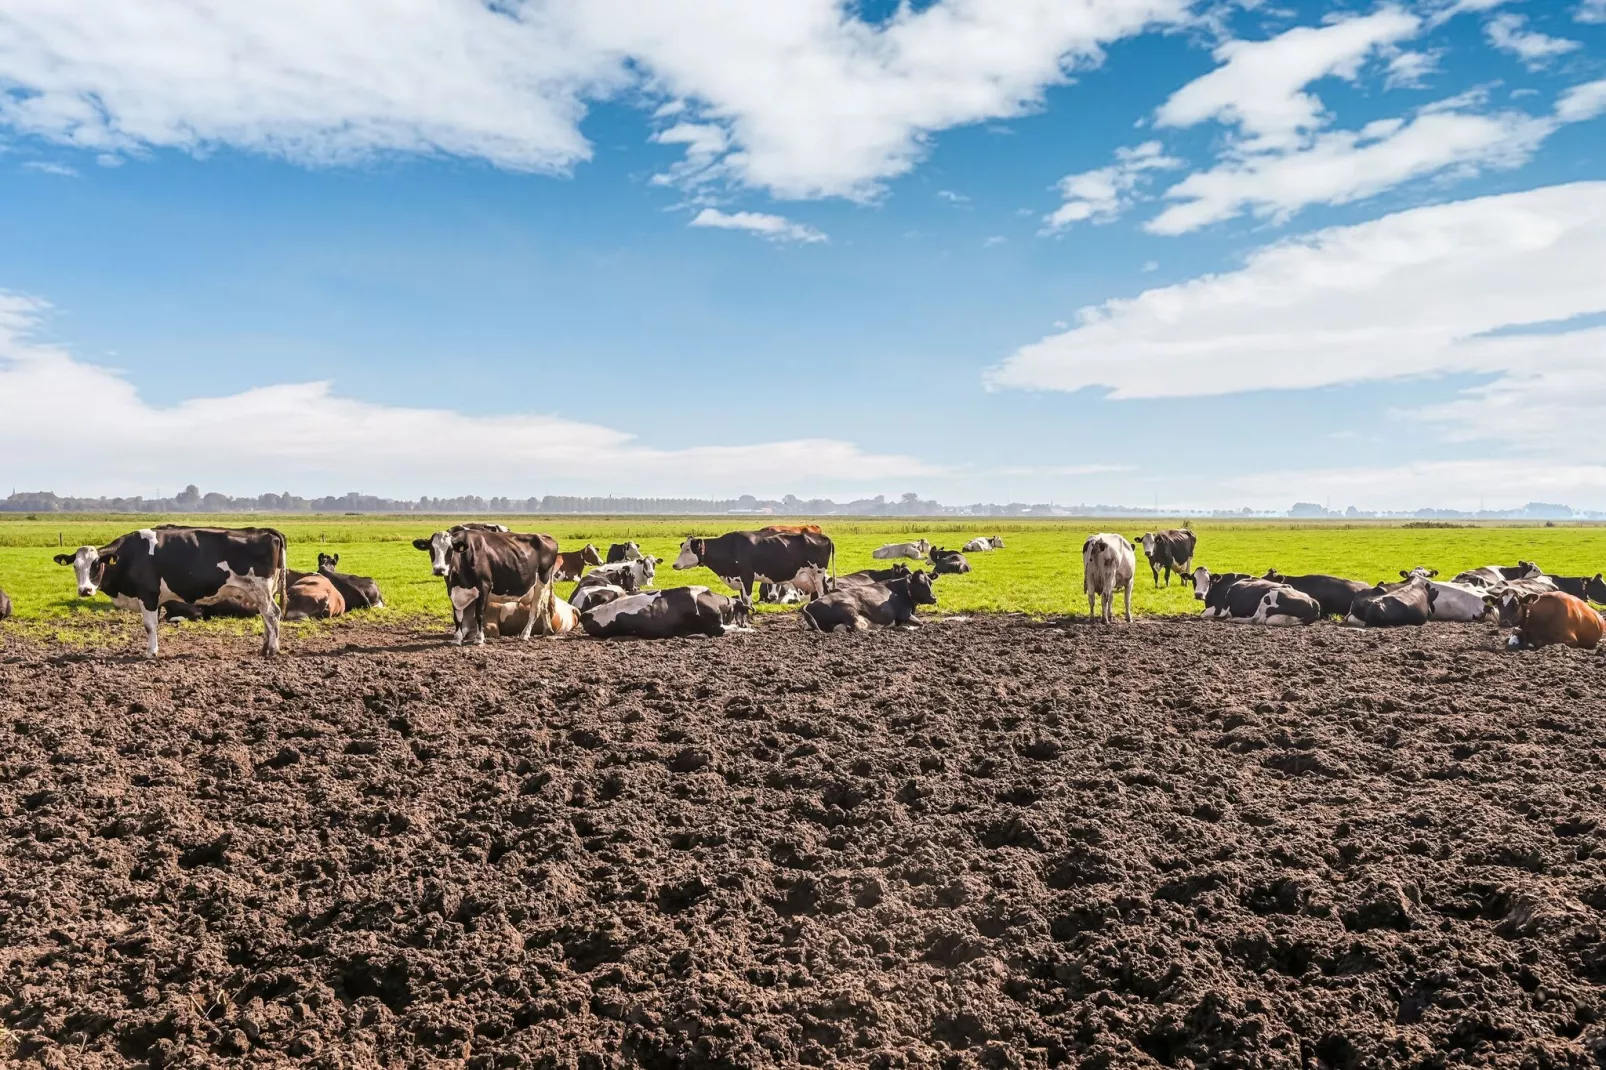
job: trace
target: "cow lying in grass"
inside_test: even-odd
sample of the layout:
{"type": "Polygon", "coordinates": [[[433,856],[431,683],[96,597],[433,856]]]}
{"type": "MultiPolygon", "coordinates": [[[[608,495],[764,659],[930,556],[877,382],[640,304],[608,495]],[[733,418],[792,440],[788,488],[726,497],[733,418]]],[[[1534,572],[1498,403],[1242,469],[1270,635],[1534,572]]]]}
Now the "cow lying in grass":
{"type": "Polygon", "coordinates": [[[1554,645],[1593,650],[1599,645],[1603,634],[1602,616],[1583,600],[1564,592],[1522,593],[1508,591],[1502,594],[1490,596],[1490,603],[1497,611],[1499,625],[1515,629],[1507,643],[1513,649],[1542,647],[1554,645]]]}
{"type": "Polygon", "coordinates": [[[935,576],[922,570],[880,582],[841,588],[805,606],[801,613],[805,625],[821,632],[868,630],[873,627],[919,627],[916,612],[919,605],[935,605],[937,601],[934,591],[935,576]]]}
{"type": "Polygon", "coordinates": [[[878,560],[891,560],[901,558],[906,558],[914,560],[923,560],[931,548],[931,544],[924,537],[916,541],[887,544],[880,547],[872,552],[872,558],[878,560]]]}

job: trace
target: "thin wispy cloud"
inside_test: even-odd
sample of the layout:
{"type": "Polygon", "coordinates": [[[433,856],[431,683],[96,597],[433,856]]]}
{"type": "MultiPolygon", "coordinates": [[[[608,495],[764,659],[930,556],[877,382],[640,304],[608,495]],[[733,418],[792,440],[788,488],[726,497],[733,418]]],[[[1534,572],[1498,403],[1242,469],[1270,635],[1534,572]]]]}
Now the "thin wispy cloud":
{"type": "Polygon", "coordinates": [[[828,236],[811,226],[794,222],[780,215],[743,211],[729,213],[713,208],[704,208],[691,222],[689,226],[745,231],[772,241],[787,243],[824,243],[828,236]]]}

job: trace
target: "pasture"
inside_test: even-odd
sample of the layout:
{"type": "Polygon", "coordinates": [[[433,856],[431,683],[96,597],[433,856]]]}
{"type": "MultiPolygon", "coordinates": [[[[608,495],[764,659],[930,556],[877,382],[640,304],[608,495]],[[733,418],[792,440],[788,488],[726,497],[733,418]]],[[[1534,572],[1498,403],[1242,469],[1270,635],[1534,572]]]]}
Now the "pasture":
{"type": "MultiPolygon", "coordinates": [[[[700,584],[727,589],[705,569],[676,572],[669,567],[684,537],[805,519],[820,523],[837,545],[839,573],[883,565],[870,557],[880,544],[925,536],[938,546],[957,548],[975,535],[1003,535],[1004,550],[970,556],[973,573],[942,578],[937,613],[1015,612],[1038,616],[1085,613],[1079,548],[1089,533],[1112,530],[1132,537],[1149,528],[1180,526],[1184,518],[1150,521],[1075,518],[1046,520],[717,517],[566,517],[495,517],[515,530],[549,532],[565,550],[632,540],[662,560],[656,583],[660,587],[700,584]]],[[[12,595],[17,618],[64,636],[119,614],[104,597],[85,602],[74,597],[70,572],[51,561],[58,549],[106,542],[127,531],[158,523],[274,526],[288,536],[290,568],[311,571],[320,551],[340,554],[340,569],[376,578],[384,593],[388,609],[367,616],[369,623],[443,621],[449,613],[442,584],[410,541],[468,518],[460,516],[61,516],[0,519],[0,587],[12,595]]],[[[1553,574],[1592,574],[1606,567],[1606,526],[1481,525],[1460,527],[1416,527],[1383,523],[1301,523],[1268,521],[1191,521],[1200,541],[1196,562],[1216,571],[1262,572],[1272,566],[1291,573],[1321,572],[1368,580],[1395,579],[1399,570],[1424,563],[1446,575],[1488,563],[1533,560],[1553,574]]],[[[1133,612],[1148,615],[1192,614],[1198,609],[1185,583],[1155,589],[1140,554],[1133,612]]],[[[205,627],[239,630],[241,622],[212,622],[205,627]]]]}

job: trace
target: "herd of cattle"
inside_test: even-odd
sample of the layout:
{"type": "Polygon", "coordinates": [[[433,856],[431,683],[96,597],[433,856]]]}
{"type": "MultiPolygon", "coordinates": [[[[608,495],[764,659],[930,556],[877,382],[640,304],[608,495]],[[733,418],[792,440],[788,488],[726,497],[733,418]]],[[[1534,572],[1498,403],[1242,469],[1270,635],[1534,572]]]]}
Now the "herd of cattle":
{"type": "MultiPolygon", "coordinates": [[[[673,569],[706,568],[737,593],[733,598],[702,586],[653,589],[658,560],[633,542],[561,552],[551,535],[512,532],[500,524],[465,523],[413,542],[444,581],[454,623],[453,642],[482,644],[486,637],[581,632],[596,637],[715,636],[747,628],[755,590],[760,601],[802,604],[801,621],[820,632],[918,625],[917,607],[935,604],[939,577],[971,571],[965,555],[1002,550],[1002,538],[975,538],[956,551],[922,540],[884,545],[871,555],[890,567],[837,575],[834,542],[815,525],[783,525],[684,540],[673,569]],[[577,581],[567,600],[556,595],[556,582],[577,581]],[[929,563],[930,569],[911,570],[900,558],[929,563]]],[[[1399,582],[1372,583],[1324,575],[1213,573],[1193,561],[1198,541],[1191,530],[1148,532],[1134,540],[1112,533],[1093,534],[1083,546],[1084,580],[1090,615],[1113,622],[1115,592],[1123,591],[1128,622],[1138,553],[1145,556],[1156,586],[1176,575],[1191,581],[1205,619],[1273,626],[1305,625],[1330,616],[1355,626],[1388,627],[1443,621],[1494,621],[1513,630],[1509,645],[1595,647],[1602,637],[1602,617],[1588,602],[1606,603],[1606,578],[1549,576],[1531,562],[1471,570],[1442,583],[1430,568],[1401,569],[1399,582]]],[[[385,604],[373,579],[338,571],[339,555],[319,554],[315,572],[289,570],[285,535],[271,528],[204,528],[168,525],[131,532],[102,547],[83,546],[54,560],[74,569],[78,596],[88,598],[99,592],[143,616],[150,658],[158,653],[158,621],[260,615],[264,624],[263,654],[279,651],[279,621],[329,617],[385,604]]],[[[0,619],[10,613],[10,600],[0,591],[0,619]]]]}

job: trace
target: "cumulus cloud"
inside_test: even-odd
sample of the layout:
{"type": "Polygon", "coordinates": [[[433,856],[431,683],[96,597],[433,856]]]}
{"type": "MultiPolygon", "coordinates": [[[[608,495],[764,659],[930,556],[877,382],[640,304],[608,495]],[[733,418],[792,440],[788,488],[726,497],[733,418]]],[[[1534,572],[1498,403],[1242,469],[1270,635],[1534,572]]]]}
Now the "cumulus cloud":
{"type": "Polygon", "coordinates": [[[1043,233],[1057,232],[1077,222],[1107,223],[1116,219],[1132,202],[1139,186],[1146,178],[1146,172],[1182,167],[1183,161],[1165,154],[1159,141],[1149,141],[1137,146],[1118,149],[1116,163],[1106,167],[1067,176],[1057,186],[1065,201],[1058,209],[1044,218],[1043,233]]]}
{"type": "Polygon", "coordinates": [[[321,382],[268,385],[226,396],[190,399],[171,406],[152,405],[123,376],[37,339],[46,305],[28,298],[0,292],[0,453],[15,484],[75,493],[128,493],[128,488],[196,482],[238,493],[290,486],[304,493],[340,493],[356,485],[374,493],[406,497],[422,493],[528,494],[562,491],[676,494],[726,493],[733,487],[786,491],[802,485],[852,488],[879,481],[941,474],[939,470],[910,457],[869,453],[838,439],[806,439],[737,446],[648,447],[620,430],[536,413],[471,417],[451,410],[386,406],[344,396],[321,382]]]}
{"type": "Polygon", "coordinates": [[[1559,323],[1606,310],[1606,284],[1596,267],[1606,255],[1606,182],[1572,184],[1403,211],[1364,224],[1329,229],[1259,249],[1240,270],[1198,278],[1081,310],[1073,328],[1019,349],[987,376],[993,386],[1055,390],[1108,389],[1114,398],[1205,396],[1273,389],[1297,389],[1454,372],[1482,373],[1492,382],[1451,405],[1420,414],[1464,437],[1493,437],[1526,447],[1574,445],[1589,435],[1592,446],[1606,450],[1597,421],[1579,407],[1562,423],[1552,417],[1573,391],[1580,406],[1606,404],[1598,358],[1606,331],[1512,333],[1513,326],[1559,323]]]}
{"type": "Polygon", "coordinates": [[[923,154],[929,134],[955,126],[1020,115],[1039,105],[1043,91],[1102,58],[1103,45],[1187,14],[1188,0],[1039,0],[1002,4],[979,0],[939,0],[917,11],[906,6],[884,22],[869,23],[836,0],[684,0],[675,4],[648,0],[413,0],[402,7],[374,0],[330,4],[312,0],[150,0],[134,6],[120,0],[13,0],[0,8],[0,125],[95,151],[124,152],[164,146],[198,152],[221,144],[320,164],[381,153],[441,153],[482,159],[508,169],[561,170],[590,155],[578,125],[588,102],[631,87],[649,101],[669,100],[680,122],[658,140],[687,146],[684,164],[665,177],[699,183],[719,178],[791,198],[872,195],[881,182],[907,171],[923,154]]]}
{"type": "Polygon", "coordinates": [[[746,231],[776,242],[820,243],[827,241],[827,236],[811,226],[797,223],[778,215],[745,211],[729,213],[713,208],[705,208],[691,221],[690,226],[746,231]]]}
{"type": "Polygon", "coordinates": [[[1518,57],[1529,70],[1542,68],[1553,58],[1575,51],[1582,47],[1578,41],[1553,37],[1527,29],[1525,16],[1505,11],[1489,19],[1485,29],[1491,44],[1500,50],[1509,52],[1518,57]]]}

